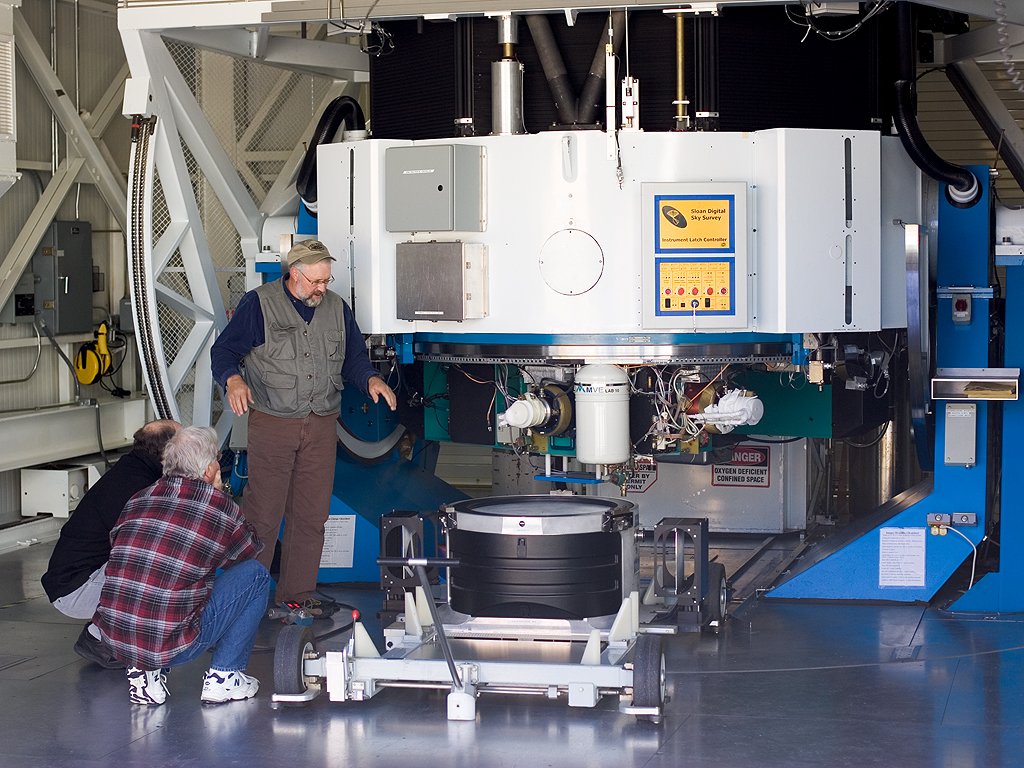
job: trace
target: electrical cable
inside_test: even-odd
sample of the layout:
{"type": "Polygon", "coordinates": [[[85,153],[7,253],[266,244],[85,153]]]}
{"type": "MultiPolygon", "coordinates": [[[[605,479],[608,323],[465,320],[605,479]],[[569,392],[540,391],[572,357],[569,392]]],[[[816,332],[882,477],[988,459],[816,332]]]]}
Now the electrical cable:
{"type": "MultiPolygon", "coordinates": [[[[946,525],[940,527],[945,530],[954,532],[963,538],[972,547],[972,565],[970,583],[969,581],[968,590],[972,588],[974,583],[976,572],[976,568],[978,548],[967,536],[953,526],[944,526],[946,525]]],[[[985,537],[981,540],[984,541],[985,537]]]]}
{"type": "Polygon", "coordinates": [[[75,396],[76,400],[81,400],[81,385],[76,374],[74,365],[60,346],[53,335],[52,331],[41,317],[37,322],[46,336],[49,342],[54,348],[59,356],[65,363],[71,373],[75,388],[75,396]]]}
{"type": "Polygon", "coordinates": [[[33,321],[32,325],[36,338],[36,355],[34,363],[28,374],[20,378],[0,380],[0,385],[23,383],[31,379],[37,371],[41,357],[41,337],[37,323],[33,321]]]}
{"type": "MultiPolygon", "coordinates": [[[[318,642],[328,639],[341,633],[350,630],[354,625],[355,619],[351,618],[351,612],[357,609],[346,604],[337,602],[332,599],[331,602],[338,606],[338,612],[342,612],[347,608],[350,617],[348,621],[337,627],[332,626],[330,630],[321,634],[314,634],[314,640],[318,642]]],[[[254,646],[251,653],[272,653],[276,651],[276,644],[273,646],[254,646]]]]}
{"type": "Polygon", "coordinates": [[[873,447],[881,441],[891,424],[891,420],[886,420],[881,427],[879,434],[869,442],[865,443],[860,443],[854,442],[846,438],[842,439],[842,442],[852,447],[861,449],[873,447]]]}
{"type": "Polygon", "coordinates": [[[110,469],[112,465],[108,457],[103,444],[101,422],[100,406],[98,401],[93,404],[95,411],[96,437],[100,455],[106,468],[110,469]]]}
{"type": "Polygon", "coordinates": [[[1009,42],[1009,36],[1007,26],[1007,8],[1005,0],[993,0],[994,13],[997,32],[997,38],[1003,59],[1006,74],[1010,79],[1011,83],[1020,93],[1024,94],[1024,82],[1021,78],[1021,72],[1015,66],[1009,42]]]}
{"type": "MultiPolygon", "coordinates": [[[[863,16],[853,25],[841,30],[828,30],[819,26],[810,10],[812,5],[820,6],[820,2],[810,2],[801,6],[804,10],[804,16],[801,21],[797,21],[792,14],[791,6],[785,6],[787,18],[797,26],[806,27],[808,32],[812,31],[823,39],[832,42],[844,40],[857,32],[870,20],[887,9],[893,4],[893,0],[875,0],[875,5],[865,12],[863,16]]],[[[801,41],[807,40],[807,32],[801,41]]]]}
{"type": "Polygon", "coordinates": [[[380,57],[390,54],[395,48],[393,37],[377,22],[368,20],[371,14],[381,0],[374,0],[367,10],[366,14],[357,29],[360,40],[359,46],[362,53],[376,57],[380,57]],[[379,40],[378,44],[371,46],[368,42],[369,34],[376,34],[379,40]],[[369,22],[369,32],[366,31],[369,22]]]}

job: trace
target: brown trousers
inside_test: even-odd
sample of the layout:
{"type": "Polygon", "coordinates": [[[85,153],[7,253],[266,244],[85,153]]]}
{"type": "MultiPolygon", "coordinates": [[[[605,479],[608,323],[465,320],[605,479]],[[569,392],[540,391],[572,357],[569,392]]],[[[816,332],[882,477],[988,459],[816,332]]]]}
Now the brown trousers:
{"type": "Polygon", "coordinates": [[[283,517],[285,522],[279,578],[275,600],[279,602],[306,599],[315,591],[334,476],[337,440],[337,415],[323,416],[311,413],[301,418],[281,418],[250,409],[248,427],[248,481],[243,495],[242,514],[254,526],[264,546],[258,560],[269,570],[283,517]]]}

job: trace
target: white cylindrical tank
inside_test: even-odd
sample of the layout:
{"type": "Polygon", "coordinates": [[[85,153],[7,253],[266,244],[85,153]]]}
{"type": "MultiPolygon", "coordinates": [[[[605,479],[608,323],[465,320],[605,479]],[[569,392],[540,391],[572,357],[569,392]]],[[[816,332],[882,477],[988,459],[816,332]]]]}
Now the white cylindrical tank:
{"type": "Polygon", "coordinates": [[[617,366],[601,364],[583,366],[576,374],[574,388],[576,403],[576,457],[583,464],[619,464],[627,461],[630,453],[629,426],[629,382],[626,372],[617,366]]]}

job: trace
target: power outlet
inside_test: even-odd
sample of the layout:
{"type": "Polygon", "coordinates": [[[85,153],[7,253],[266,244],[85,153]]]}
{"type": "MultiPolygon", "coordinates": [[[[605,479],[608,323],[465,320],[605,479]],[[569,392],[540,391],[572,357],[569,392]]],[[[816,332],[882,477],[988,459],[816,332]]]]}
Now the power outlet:
{"type": "Polygon", "coordinates": [[[957,512],[955,513],[928,513],[927,518],[927,525],[932,526],[967,527],[977,526],[977,514],[970,512],[957,512]]]}

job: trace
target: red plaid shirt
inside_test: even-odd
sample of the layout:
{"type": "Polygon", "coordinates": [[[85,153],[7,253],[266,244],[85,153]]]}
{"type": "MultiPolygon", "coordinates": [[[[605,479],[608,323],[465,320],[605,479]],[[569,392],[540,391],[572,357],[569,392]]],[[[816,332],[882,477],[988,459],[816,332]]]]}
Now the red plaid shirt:
{"type": "Polygon", "coordinates": [[[202,612],[211,592],[216,570],[233,562],[253,558],[263,547],[252,528],[244,521],[238,507],[227,494],[202,480],[180,477],[164,477],[130,499],[111,533],[112,550],[106,569],[106,578],[94,621],[117,658],[133,666],[149,670],[161,669],[196,640],[199,633],[202,612]]]}

